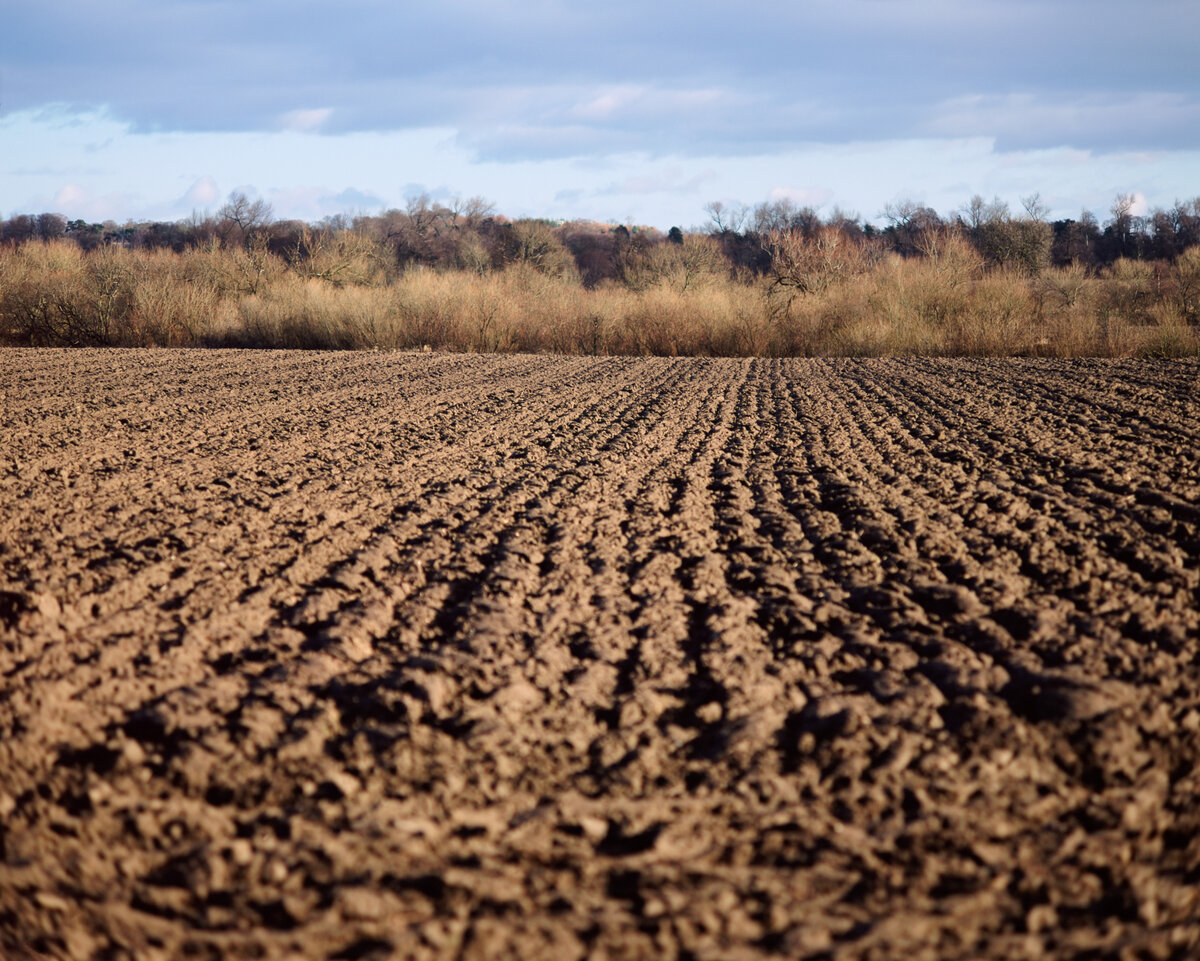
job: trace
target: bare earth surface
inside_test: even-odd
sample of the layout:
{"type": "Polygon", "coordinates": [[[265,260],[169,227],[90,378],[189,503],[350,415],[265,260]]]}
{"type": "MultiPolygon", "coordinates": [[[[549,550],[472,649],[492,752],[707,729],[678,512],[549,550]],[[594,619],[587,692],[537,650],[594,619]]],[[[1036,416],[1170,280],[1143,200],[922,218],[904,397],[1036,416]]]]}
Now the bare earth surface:
{"type": "Polygon", "coordinates": [[[1200,958],[1200,364],[1080,361],[719,361],[244,352],[4,351],[0,353],[0,949],[3,959],[414,958],[1200,958]]]}

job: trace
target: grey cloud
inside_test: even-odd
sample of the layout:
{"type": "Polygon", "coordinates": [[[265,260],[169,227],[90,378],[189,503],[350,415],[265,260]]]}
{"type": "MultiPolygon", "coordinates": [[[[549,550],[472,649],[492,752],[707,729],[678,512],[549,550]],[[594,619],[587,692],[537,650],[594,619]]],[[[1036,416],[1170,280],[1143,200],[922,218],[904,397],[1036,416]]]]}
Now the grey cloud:
{"type": "Polygon", "coordinates": [[[931,135],[977,135],[994,137],[1000,150],[1019,150],[1039,147],[1054,139],[1069,144],[1084,142],[1096,149],[1144,148],[1156,144],[1160,131],[1176,131],[1184,136],[1200,129],[1200,98],[1170,94],[1086,95],[1073,97],[1015,94],[1007,96],[967,96],[948,101],[933,110],[926,128],[931,135]]]}
{"type": "Polygon", "coordinates": [[[697,192],[700,188],[716,179],[716,172],[710,169],[687,177],[681,166],[672,165],[661,169],[644,172],[610,184],[596,192],[596,196],[618,196],[660,194],[688,195],[697,192]]]}
{"type": "MultiPolygon", "coordinates": [[[[351,187],[335,192],[323,187],[298,185],[268,191],[266,198],[278,212],[286,212],[286,216],[309,220],[316,220],[326,216],[342,214],[372,213],[384,209],[388,204],[375,193],[351,187]]],[[[235,188],[253,197],[256,192],[251,188],[235,188]]]]}
{"type": "Polygon", "coordinates": [[[839,142],[924,136],[994,136],[1002,146],[1076,146],[1088,149],[1200,147],[1194,37],[1200,35],[1200,6],[1190,0],[973,0],[853,0],[731,5],[725,0],[647,4],[618,0],[599,6],[552,0],[539,3],[460,0],[420,6],[353,0],[333,6],[309,0],[259,0],[253,4],[208,0],[109,0],[104,4],[43,0],[8,13],[0,42],[5,110],[34,109],[47,103],[106,106],[140,130],[309,130],[324,133],[429,126],[449,127],[483,159],[514,160],[624,152],[754,154],[808,142],[839,142]]]}
{"type": "Polygon", "coordinates": [[[359,190],[355,188],[348,188],[336,194],[322,198],[322,202],[328,202],[335,206],[339,211],[352,210],[375,211],[386,207],[386,200],[374,193],[359,190]]]}

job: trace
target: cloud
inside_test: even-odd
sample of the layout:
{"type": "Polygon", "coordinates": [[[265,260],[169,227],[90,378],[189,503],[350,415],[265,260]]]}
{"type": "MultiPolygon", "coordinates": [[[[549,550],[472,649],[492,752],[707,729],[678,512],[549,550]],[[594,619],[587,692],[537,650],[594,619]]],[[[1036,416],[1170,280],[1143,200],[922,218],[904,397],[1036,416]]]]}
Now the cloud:
{"type": "Polygon", "coordinates": [[[277,217],[317,220],[329,215],[403,206],[408,197],[426,192],[445,204],[458,195],[483,195],[508,217],[557,216],[644,223],[662,227],[703,223],[703,203],[717,198],[754,203],[775,196],[816,203],[831,193],[820,209],[830,211],[834,204],[874,219],[888,201],[912,196],[942,212],[953,212],[973,194],[999,195],[1017,210],[1020,197],[1039,190],[1056,217],[1077,217],[1082,206],[1104,214],[1117,194],[1140,193],[1151,209],[1196,195],[1200,151],[1108,152],[1066,148],[998,152],[991,138],[877,140],[838,144],[810,144],[751,156],[625,153],[519,163],[487,161],[454,146],[452,132],[444,129],[330,136],[289,132],[144,134],[99,115],[74,128],[35,119],[32,113],[0,117],[0,176],[5,214],[54,211],[91,220],[169,220],[187,216],[194,208],[182,198],[212,198],[212,211],[236,188],[269,201],[277,217]],[[113,146],[84,160],[81,145],[95,137],[97,124],[113,146]],[[70,205],[55,204],[56,194],[70,205]]]}
{"type": "Polygon", "coordinates": [[[285,112],[280,119],[280,125],[282,129],[296,132],[316,132],[326,125],[333,113],[332,108],[319,108],[315,109],[307,109],[293,110],[285,112]]]}
{"type": "Polygon", "coordinates": [[[702,186],[716,179],[716,172],[709,168],[691,176],[686,176],[682,165],[671,165],[660,169],[641,172],[612,183],[596,192],[597,196],[612,195],[687,194],[694,193],[702,186]]]}
{"type": "Polygon", "coordinates": [[[100,222],[109,221],[124,222],[130,217],[130,211],[138,209],[139,203],[138,198],[129,192],[117,191],[99,194],[80,184],[69,183],[56,190],[49,202],[38,205],[34,208],[63,214],[70,219],[84,219],[90,222],[100,222]]]}
{"type": "Polygon", "coordinates": [[[176,207],[182,210],[200,210],[208,208],[218,203],[221,199],[220,191],[214,179],[208,175],[204,175],[196,180],[178,201],[176,207]]]}
{"type": "Polygon", "coordinates": [[[444,184],[432,187],[423,182],[409,181],[402,186],[399,193],[406,203],[411,200],[416,200],[423,197],[427,197],[434,202],[448,204],[458,195],[457,191],[444,184]]]}
{"type": "Polygon", "coordinates": [[[606,120],[636,102],[643,94],[643,90],[636,87],[624,87],[598,93],[586,101],[571,108],[567,114],[577,120],[587,121],[606,120]]]}
{"type": "Polygon", "coordinates": [[[68,184],[60,189],[54,196],[55,209],[78,209],[89,199],[86,191],[81,186],[74,184],[68,184]]]}
{"type": "Polygon", "coordinates": [[[326,217],[342,214],[375,213],[385,208],[387,204],[381,197],[371,191],[349,187],[339,191],[334,191],[327,187],[308,185],[297,185],[267,191],[267,197],[277,217],[314,222],[326,217]]]}
{"type": "Polygon", "coordinates": [[[557,112],[568,122],[610,123],[633,119],[669,118],[701,110],[719,108],[723,101],[727,102],[732,99],[729,93],[716,88],[696,89],[683,89],[649,85],[632,86],[628,85],[594,92],[585,88],[579,91],[584,100],[557,112]]]}
{"type": "Polygon", "coordinates": [[[888,199],[911,194],[948,211],[976,192],[1011,202],[1035,189],[1067,215],[1084,203],[1105,210],[1116,193],[1141,192],[1152,207],[1194,193],[1200,142],[1200,83],[1194,66],[1200,4],[1191,0],[1067,0],[765,0],[746,6],[719,0],[612,0],[602,6],[559,0],[444,0],[436,5],[343,0],[333,17],[319,0],[104,0],[42,0],[9,6],[0,35],[3,110],[0,114],[0,203],[49,210],[57,194],[80,207],[79,216],[164,217],[219,206],[233,184],[249,182],[283,215],[316,219],[348,208],[373,210],[425,191],[441,203],[460,193],[486,195],[504,214],[538,216],[554,210],[604,219],[631,213],[662,226],[698,218],[704,199],[787,196],[802,204],[844,204],[872,216],[888,199]]]}
{"type": "Polygon", "coordinates": [[[820,208],[832,200],[835,193],[830,189],[823,187],[807,187],[803,188],[775,187],[769,193],[768,199],[772,201],[787,200],[800,207],[820,208]]]}
{"type": "Polygon", "coordinates": [[[383,209],[386,205],[385,200],[375,193],[354,188],[347,188],[339,192],[325,197],[323,201],[336,205],[339,212],[376,211],[383,209]]]}
{"type": "Polygon", "coordinates": [[[992,138],[1005,149],[1074,146],[1085,150],[1200,148],[1194,38],[1200,34],[1200,3],[1149,0],[1132,13],[1127,0],[843,0],[766,0],[748,7],[719,0],[583,3],[450,0],[436,5],[382,4],[375,0],[343,0],[335,17],[315,0],[263,0],[240,4],[177,0],[111,0],[101,5],[68,0],[40,0],[8,11],[0,44],[7,110],[29,110],[52,103],[69,104],[63,115],[104,105],[139,131],[284,131],[332,134],[451,126],[479,160],[517,162],[550,157],[608,156],[636,150],[655,155],[753,156],[809,144],[935,136],[992,138]]]}
{"type": "Polygon", "coordinates": [[[1200,95],[1165,93],[1042,95],[1024,93],[997,95],[973,94],[952,98],[933,106],[922,132],[935,136],[986,136],[994,138],[1001,150],[1033,149],[1046,144],[1091,144],[1094,148],[1151,147],[1179,140],[1181,146],[1192,139],[1194,131],[1200,130],[1200,95]]]}

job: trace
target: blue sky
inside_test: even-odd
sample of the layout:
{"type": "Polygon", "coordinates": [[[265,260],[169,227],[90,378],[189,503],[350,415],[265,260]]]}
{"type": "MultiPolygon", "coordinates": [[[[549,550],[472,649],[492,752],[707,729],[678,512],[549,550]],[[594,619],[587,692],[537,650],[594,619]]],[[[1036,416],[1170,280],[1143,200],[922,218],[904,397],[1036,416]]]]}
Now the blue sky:
{"type": "Polygon", "coordinates": [[[689,226],[703,223],[705,202],[789,198],[827,211],[836,206],[874,220],[888,201],[912,198],[948,213],[977,193],[1011,202],[1037,190],[1056,216],[1075,216],[1085,206],[1104,216],[1116,193],[1135,193],[1143,205],[1162,206],[1200,194],[1200,4],[1193,0],[845,0],[834,2],[589,2],[448,0],[420,5],[384,0],[104,0],[42,0],[7,4],[0,41],[0,216],[49,210],[87,219],[175,219],[218,207],[234,189],[267,199],[279,216],[313,219],[332,213],[376,212],[424,191],[441,200],[482,194],[503,213],[689,226]]]}

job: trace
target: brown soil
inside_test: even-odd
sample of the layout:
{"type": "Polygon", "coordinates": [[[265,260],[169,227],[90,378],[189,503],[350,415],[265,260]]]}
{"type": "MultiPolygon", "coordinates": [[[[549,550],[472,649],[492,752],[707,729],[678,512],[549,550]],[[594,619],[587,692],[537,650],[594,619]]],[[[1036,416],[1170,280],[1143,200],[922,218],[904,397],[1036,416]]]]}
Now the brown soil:
{"type": "Polygon", "coordinates": [[[1200,955],[1200,364],[1068,361],[713,361],[246,352],[0,351],[0,953],[5,959],[411,958],[1194,958],[1200,955]]]}

